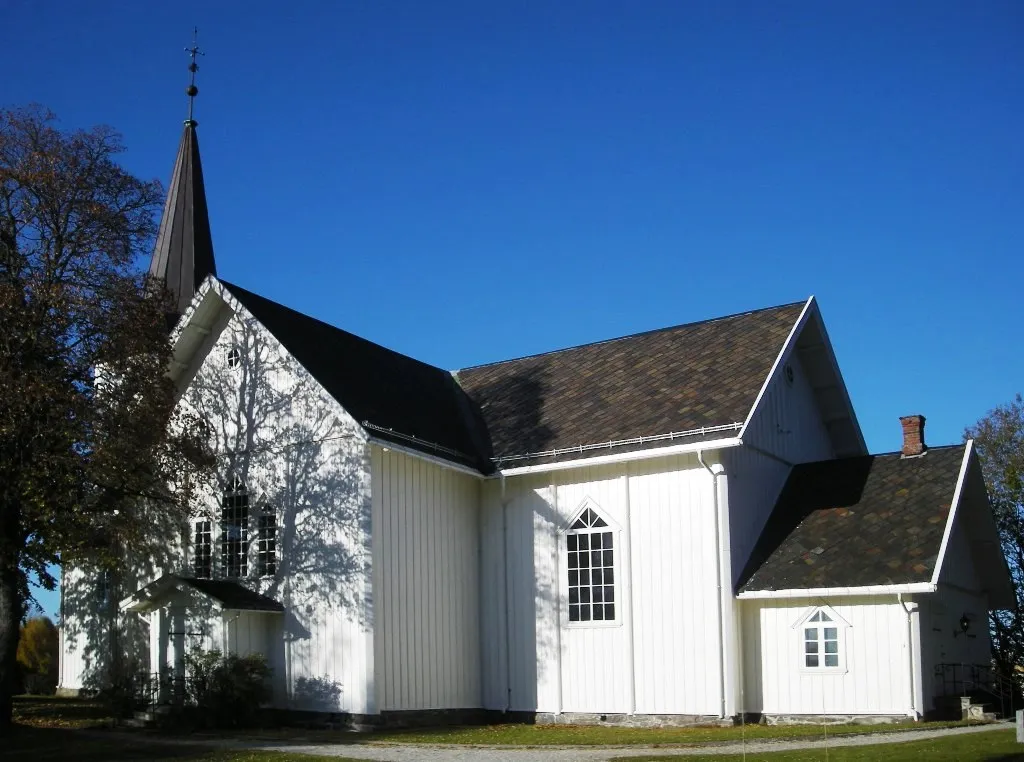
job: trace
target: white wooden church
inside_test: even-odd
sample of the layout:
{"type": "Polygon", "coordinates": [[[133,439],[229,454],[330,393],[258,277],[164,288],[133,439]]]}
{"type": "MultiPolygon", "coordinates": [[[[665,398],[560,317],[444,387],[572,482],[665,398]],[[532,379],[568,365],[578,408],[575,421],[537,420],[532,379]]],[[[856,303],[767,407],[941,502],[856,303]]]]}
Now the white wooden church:
{"type": "MultiPolygon", "coordinates": [[[[936,710],[972,665],[982,673],[990,665],[987,613],[1014,600],[973,445],[926,447],[923,416],[905,417],[895,453],[869,455],[815,299],[452,372],[417,361],[285,307],[217,277],[194,120],[184,128],[151,268],[180,297],[171,374],[181,389],[180,403],[205,416],[223,464],[218,491],[196,497],[191,525],[167,541],[169,552],[117,606],[120,625],[142,635],[151,671],[182,671],[184,654],[194,647],[265,655],[274,671],[274,705],[386,721],[440,713],[470,719],[491,712],[540,721],[683,722],[754,715],[919,718],[936,710]]],[[[102,658],[89,636],[103,581],[69,568],[63,577],[61,687],[80,690],[102,658]]]]}

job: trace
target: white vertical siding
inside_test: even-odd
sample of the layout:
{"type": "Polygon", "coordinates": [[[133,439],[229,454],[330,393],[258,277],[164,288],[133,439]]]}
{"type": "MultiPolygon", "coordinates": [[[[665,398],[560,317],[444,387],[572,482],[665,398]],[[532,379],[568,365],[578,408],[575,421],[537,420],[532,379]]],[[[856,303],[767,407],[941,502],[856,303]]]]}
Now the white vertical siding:
{"type": "Polygon", "coordinates": [[[820,599],[750,600],[741,602],[744,625],[744,699],[747,711],[769,714],[818,715],[848,714],[861,715],[909,715],[911,711],[911,689],[906,612],[893,595],[835,599],[826,603],[851,626],[844,628],[845,671],[838,673],[818,673],[802,668],[802,628],[793,626],[811,609],[826,602],[820,599]]]}
{"type": "Polygon", "coordinates": [[[795,464],[834,458],[833,447],[799,357],[794,353],[777,367],[761,400],[758,410],[744,434],[744,442],[753,446],[723,451],[723,460],[729,477],[733,580],[737,583],[790,471],[788,463],[795,464]],[[793,370],[793,383],[786,380],[785,369],[788,364],[793,370]]]}
{"type": "Polygon", "coordinates": [[[952,678],[962,676],[964,666],[977,665],[989,666],[991,662],[991,649],[987,616],[988,611],[986,597],[982,594],[941,585],[934,595],[921,596],[920,626],[921,630],[923,693],[926,708],[932,708],[935,698],[952,691],[952,678]],[[965,614],[971,622],[967,636],[961,632],[959,621],[965,614]],[[957,667],[942,668],[938,665],[961,665],[957,667]]]}
{"type": "Polygon", "coordinates": [[[506,479],[507,539],[503,542],[502,488],[499,481],[484,485],[481,564],[484,683],[484,704],[487,708],[547,712],[718,714],[720,704],[716,564],[712,478],[691,456],[676,456],[633,464],[585,468],[506,479]],[[599,509],[615,533],[616,606],[617,622],[583,625],[567,622],[565,598],[568,585],[563,530],[587,499],[599,509]],[[509,612],[505,613],[506,563],[509,612]]]}
{"type": "Polygon", "coordinates": [[[380,710],[407,710],[448,708],[473,708],[481,706],[480,650],[479,527],[480,480],[408,455],[374,446],[371,451],[376,629],[375,656],[377,701],[380,710]]]}
{"type": "Polygon", "coordinates": [[[637,712],[717,715],[721,705],[717,570],[713,484],[710,475],[690,456],[680,456],[663,463],[641,462],[633,465],[629,479],[633,537],[633,566],[632,581],[635,630],[637,712]]]}

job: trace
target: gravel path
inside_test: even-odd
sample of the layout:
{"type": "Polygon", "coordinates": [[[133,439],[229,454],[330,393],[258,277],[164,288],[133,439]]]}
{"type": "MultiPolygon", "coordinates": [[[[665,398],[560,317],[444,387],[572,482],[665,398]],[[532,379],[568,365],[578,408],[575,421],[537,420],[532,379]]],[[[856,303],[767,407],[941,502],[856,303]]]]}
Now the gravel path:
{"type": "MultiPolygon", "coordinates": [[[[729,742],[712,746],[679,748],[634,746],[607,748],[581,747],[496,747],[492,746],[387,744],[283,745],[268,744],[248,745],[244,747],[296,752],[326,756],[339,756],[383,762],[527,762],[587,762],[606,761],[618,757],[634,755],[658,755],[734,754],[743,752],[742,744],[729,742]]],[[[828,740],[829,747],[870,745],[907,742],[932,738],[1009,729],[1012,725],[1001,722],[990,725],[832,737],[828,740]]],[[[792,741],[759,741],[746,744],[746,754],[824,747],[822,740],[806,738],[792,741]]]]}

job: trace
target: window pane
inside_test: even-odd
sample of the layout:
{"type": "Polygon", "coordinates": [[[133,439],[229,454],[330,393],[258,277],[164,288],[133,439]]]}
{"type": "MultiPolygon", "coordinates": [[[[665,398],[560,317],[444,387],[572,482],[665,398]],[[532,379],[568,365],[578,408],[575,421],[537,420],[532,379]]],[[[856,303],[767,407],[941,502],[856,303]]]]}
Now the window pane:
{"type": "Polygon", "coordinates": [[[823,612],[819,612],[819,621],[828,622],[833,621],[831,617],[827,614],[823,612]]]}
{"type": "Polygon", "coordinates": [[[604,602],[609,603],[614,602],[614,587],[607,584],[604,588],[604,602]]]}
{"type": "Polygon", "coordinates": [[[809,621],[813,622],[817,622],[821,621],[822,613],[819,611],[814,614],[809,621]]]}
{"type": "Polygon", "coordinates": [[[805,665],[808,667],[819,667],[818,655],[807,655],[805,658],[805,665]]]}
{"type": "Polygon", "coordinates": [[[607,549],[604,553],[604,565],[610,568],[613,564],[613,551],[607,549]]]}
{"type": "Polygon", "coordinates": [[[569,610],[569,621],[579,621],[580,617],[580,607],[577,605],[570,605],[569,610]]]}
{"type": "Polygon", "coordinates": [[[603,587],[593,587],[593,602],[598,603],[603,603],[603,587]]]}
{"type": "Polygon", "coordinates": [[[589,605],[580,605],[580,621],[590,621],[591,618],[590,607],[589,605]]]}
{"type": "Polygon", "coordinates": [[[590,585],[590,573],[588,569],[581,569],[579,572],[581,585],[590,585]]]}
{"type": "Polygon", "coordinates": [[[614,583],[614,575],[613,568],[609,567],[603,570],[603,575],[605,584],[610,584],[614,583]]]}
{"type": "Polygon", "coordinates": [[[578,537],[580,550],[589,550],[589,539],[588,535],[579,535],[578,537]]]}
{"type": "Polygon", "coordinates": [[[602,535],[604,539],[602,543],[604,549],[613,549],[613,533],[607,532],[602,535]]]}
{"type": "Polygon", "coordinates": [[[598,550],[593,550],[595,551],[591,551],[591,567],[598,567],[602,566],[602,551],[598,550]]]}
{"type": "Polygon", "coordinates": [[[601,540],[602,536],[601,534],[591,534],[590,537],[590,543],[591,549],[600,549],[602,546],[601,540]]]}
{"type": "Polygon", "coordinates": [[[597,605],[593,607],[593,620],[603,620],[603,605],[597,605]]]}
{"type": "Polygon", "coordinates": [[[615,609],[614,604],[606,603],[604,607],[606,620],[615,620],[615,609]]]}
{"type": "Polygon", "coordinates": [[[838,654],[838,641],[825,641],[824,645],[825,649],[824,650],[826,654],[838,654]]]}
{"type": "Polygon", "coordinates": [[[603,583],[603,573],[601,569],[595,569],[592,573],[592,584],[599,585],[603,583]]]}
{"type": "Polygon", "coordinates": [[[569,604],[577,604],[579,601],[579,589],[575,587],[571,587],[568,592],[569,600],[569,604]]]}
{"type": "Polygon", "coordinates": [[[817,641],[805,641],[805,653],[810,654],[817,654],[819,650],[819,645],[817,641]]]}
{"type": "Polygon", "coordinates": [[[804,632],[805,634],[805,640],[817,640],[817,628],[809,627],[811,628],[805,628],[804,632]]]}
{"type": "Polygon", "coordinates": [[[824,638],[827,640],[837,640],[837,628],[833,627],[825,627],[824,630],[824,638]]]}
{"type": "Polygon", "coordinates": [[[580,599],[581,603],[590,603],[590,587],[583,587],[579,589],[580,599]]]}
{"type": "Polygon", "coordinates": [[[568,581],[570,586],[575,586],[579,584],[579,573],[575,570],[570,570],[568,576],[568,581]]]}
{"type": "Polygon", "coordinates": [[[828,653],[825,657],[825,667],[839,667],[838,655],[828,655],[828,653]]]}
{"type": "Polygon", "coordinates": [[[579,554],[575,552],[568,552],[568,568],[572,570],[579,568],[579,554]]]}
{"type": "Polygon", "coordinates": [[[571,534],[567,536],[567,546],[569,551],[575,551],[577,548],[577,536],[571,534]]]}

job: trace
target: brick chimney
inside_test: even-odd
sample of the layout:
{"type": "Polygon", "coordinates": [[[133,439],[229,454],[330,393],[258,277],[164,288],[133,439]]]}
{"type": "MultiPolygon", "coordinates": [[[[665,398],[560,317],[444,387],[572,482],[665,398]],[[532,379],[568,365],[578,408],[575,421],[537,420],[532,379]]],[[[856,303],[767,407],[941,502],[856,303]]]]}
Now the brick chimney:
{"type": "Polygon", "coordinates": [[[926,449],[924,437],[925,417],[920,414],[900,417],[903,436],[902,457],[911,457],[923,455],[926,449]]]}

